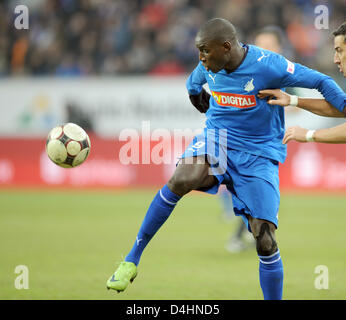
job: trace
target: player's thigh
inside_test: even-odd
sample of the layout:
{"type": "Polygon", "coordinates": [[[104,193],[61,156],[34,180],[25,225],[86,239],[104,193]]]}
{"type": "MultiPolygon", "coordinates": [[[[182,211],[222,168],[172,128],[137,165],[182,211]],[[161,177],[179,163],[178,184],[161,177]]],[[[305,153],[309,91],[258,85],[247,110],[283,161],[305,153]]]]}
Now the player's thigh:
{"type": "Polygon", "coordinates": [[[210,167],[204,156],[200,156],[185,158],[181,159],[173,175],[167,184],[171,191],[179,195],[183,195],[192,190],[210,187],[216,183],[216,178],[211,174],[210,167]]]}
{"type": "MultiPolygon", "coordinates": [[[[244,155],[245,159],[240,158],[240,159],[235,165],[235,169],[231,166],[230,171],[233,183],[233,202],[236,214],[242,214],[250,216],[255,219],[257,219],[252,221],[263,220],[269,222],[277,227],[278,225],[278,214],[280,202],[280,197],[278,173],[277,165],[268,159],[251,155],[244,155]]],[[[249,228],[252,232],[252,227],[250,223],[249,228]]],[[[271,226],[269,230],[275,230],[271,226]]],[[[249,224],[249,219],[245,222],[249,224]]],[[[233,157],[237,157],[236,153],[233,157]]],[[[256,229],[254,234],[257,234],[256,229]]]]}

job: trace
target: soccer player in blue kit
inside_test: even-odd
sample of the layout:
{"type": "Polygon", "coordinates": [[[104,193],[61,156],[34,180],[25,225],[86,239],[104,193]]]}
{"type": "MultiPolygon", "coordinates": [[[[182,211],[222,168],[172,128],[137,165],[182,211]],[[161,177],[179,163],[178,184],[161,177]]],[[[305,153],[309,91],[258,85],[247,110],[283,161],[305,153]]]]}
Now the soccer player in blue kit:
{"type": "Polygon", "coordinates": [[[243,44],[238,41],[235,28],[229,21],[217,17],[205,23],[196,35],[195,44],[199,51],[199,63],[187,80],[187,88],[192,104],[201,112],[206,113],[206,127],[203,133],[195,137],[182,156],[172,177],[155,196],[146,214],[131,250],[115,272],[107,281],[107,287],[122,292],[137,275],[137,267],[144,249],[172,212],[181,197],[193,190],[198,190],[214,194],[218,191],[220,184],[225,184],[231,192],[235,214],[241,216],[254,237],[259,258],[259,277],[264,299],[282,299],[283,285],[283,266],[274,230],[278,227],[278,214],[280,198],[278,168],[279,162],[283,163],[286,156],[286,145],[282,144],[284,133],[284,111],[282,107],[268,105],[265,100],[257,99],[258,91],[266,88],[302,87],[318,89],[327,101],[339,110],[343,110],[345,94],[341,89],[330,77],[296,63],[291,62],[280,55],[252,45],[243,44]],[[210,89],[211,97],[203,87],[207,82],[210,89]]]}

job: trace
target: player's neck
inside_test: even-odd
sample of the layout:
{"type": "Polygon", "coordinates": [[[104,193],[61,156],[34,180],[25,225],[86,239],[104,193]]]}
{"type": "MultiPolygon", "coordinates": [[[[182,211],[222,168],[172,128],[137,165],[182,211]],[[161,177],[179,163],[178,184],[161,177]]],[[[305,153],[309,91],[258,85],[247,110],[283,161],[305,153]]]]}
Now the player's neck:
{"type": "Polygon", "coordinates": [[[245,57],[246,53],[246,49],[239,44],[232,50],[232,56],[228,64],[226,65],[225,69],[227,73],[233,72],[243,61],[245,57]]]}

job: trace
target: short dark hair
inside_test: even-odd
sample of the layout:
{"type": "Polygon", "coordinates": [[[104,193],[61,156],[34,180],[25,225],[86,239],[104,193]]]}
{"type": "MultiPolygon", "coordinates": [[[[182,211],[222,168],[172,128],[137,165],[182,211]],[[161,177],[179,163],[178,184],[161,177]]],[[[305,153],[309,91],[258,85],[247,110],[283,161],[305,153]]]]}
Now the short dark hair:
{"type": "Polygon", "coordinates": [[[333,34],[335,37],[341,35],[345,36],[344,37],[344,42],[346,42],[346,21],[342,23],[338,28],[338,29],[333,32],[333,34]]]}
{"type": "Polygon", "coordinates": [[[228,41],[232,42],[236,40],[237,40],[236,31],[236,30],[233,24],[229,21],[225,19],[221,18],[214,18],[209,20],[200,28],[200,29],[198,33],[199,35],[203,35],[209,39],[223,41],[221,42],[228,41]]]}

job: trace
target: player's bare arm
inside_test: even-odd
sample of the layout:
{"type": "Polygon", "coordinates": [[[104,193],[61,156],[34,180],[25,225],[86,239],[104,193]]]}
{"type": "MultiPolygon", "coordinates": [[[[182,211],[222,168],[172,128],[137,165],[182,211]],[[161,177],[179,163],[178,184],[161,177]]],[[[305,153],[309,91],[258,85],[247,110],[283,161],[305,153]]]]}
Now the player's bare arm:
{"type": "Polygon", "coordinates": [[[334,143],[346,143],[346,123],[330,128],[326,129],[310,130],[297,126],[287,128],[285,135],[283,139],[283,143],[286,144],[290,141],[307,142],[334,143]]]}
{"type": "Polygon", "coordinates": [[[211,95],[203,88],[202,87],[202,91],[199,94],[195,95],[189,95],[190,100],[192,104],[198,111],[202,113],[206,113],[209,108],[209,100],[211,95]]]}
{"type": "MultiPolygon", "coordinates": [[[[327,101],[323,99],[305,98],[297,97],[296,106],[300,108],[313,113],[320,116],[341,118],[346,117],[346,107],[343,112],[340,111],[327,101]]],[[[267,103],[271,105],[279,105],[284,107],[292,105],[293,96],[286,93],[279,89],[270,89],[266,90],[260,90],[258,96],[259,98],[263,99],[269,97],[267,103]]]]}

